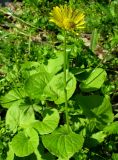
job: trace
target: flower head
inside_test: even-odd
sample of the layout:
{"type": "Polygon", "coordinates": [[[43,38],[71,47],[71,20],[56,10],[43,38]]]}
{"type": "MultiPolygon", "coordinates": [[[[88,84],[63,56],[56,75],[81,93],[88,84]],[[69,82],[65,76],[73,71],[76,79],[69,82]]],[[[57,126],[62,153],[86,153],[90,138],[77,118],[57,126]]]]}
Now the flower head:
{"type": "Polygon", "coordinates": [[[85,21],[84,20],[84,14],[79,12],[76,8],[76,10],[74,10],[69,6],[65,5],[63,6],[61,5],[60,7],[56,6],[57,7],[53,7],[53,9],[50,14],[51,16],[50,21],[55,23],[55,24],[61,28],[65,29],[66,30],[72,30],[70,31],[74,30],[84,28],[85,21]]]}

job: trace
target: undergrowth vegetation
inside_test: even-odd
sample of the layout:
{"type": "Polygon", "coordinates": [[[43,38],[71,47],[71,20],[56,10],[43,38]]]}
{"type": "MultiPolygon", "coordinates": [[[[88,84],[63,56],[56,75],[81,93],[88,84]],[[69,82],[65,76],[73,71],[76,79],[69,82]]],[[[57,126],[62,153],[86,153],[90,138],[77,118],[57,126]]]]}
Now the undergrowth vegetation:
{"type": "Polygon", "coordinates": [[[51,1],[45,0],[22,0],[22,2],[16,0],[13,2],[7,3],[0,7],[0,160],[60,160],[118,160],[118,70],[118,0],[113,0],[98,1],[96,0],[69,0],[71,1],[55,0],[51,1]]]}

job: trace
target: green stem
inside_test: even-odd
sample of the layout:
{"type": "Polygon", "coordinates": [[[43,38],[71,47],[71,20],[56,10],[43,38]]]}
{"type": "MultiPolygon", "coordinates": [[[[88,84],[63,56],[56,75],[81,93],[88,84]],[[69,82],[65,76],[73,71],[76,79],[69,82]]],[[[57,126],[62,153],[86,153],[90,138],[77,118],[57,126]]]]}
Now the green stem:
{"type": "Polygon", "coordinates": [[[25,24],[28,26],[33,27],[31,28],[39,29],[37,27],[29,23],[18,17],[14,14],[10,12],[2,10],[1,8],[0,11],[1,12],[4,14],[10,15],[12,17],[25,24]]]}
{"type": "Polygon", "coordinates": [[[66,121],[67,127],[69,131],[69,121],[68,108],[67,94],[67,73],[66,73],[68,61],[68,57],[66,56],[68,56],[66,50],[66,31],[64,31],[65,35],[64,36],[64,86],[65,100],[65,109],[66,121]]]}
{"type": "Polygon", "coordinates": [[[31,49],[31,31],[29,37],[28,50],[28,54],[30,57],[31,49]]]}
{"type": "Polygon", "coordinates": [[[37,148],[34,152],[37,158],[37,160],[42,160],[41,156],[37,148]]]}
{"type": "Polygon", "coordinates": [[[66,68],[68,72],[69,70],[69,65],[68,56],[68,52],[66,52],[66,68]]]}

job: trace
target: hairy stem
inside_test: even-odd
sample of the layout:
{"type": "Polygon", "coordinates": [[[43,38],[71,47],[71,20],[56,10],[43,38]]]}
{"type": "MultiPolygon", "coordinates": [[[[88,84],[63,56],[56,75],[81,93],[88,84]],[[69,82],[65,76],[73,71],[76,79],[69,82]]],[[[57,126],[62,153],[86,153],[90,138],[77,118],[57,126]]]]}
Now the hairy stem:
{"type": "Polygon", "coordinates": [[[68,67],[67,68],[68,62],[68,55],[66,51],[66,31],[64,31],[65,35],[64,36],[64,86],[65,100],[65,108],[66,122],[68,130],[69,130],[69,121],[68,108],[67,94],[67,75],[66,71],[68,67]]]}

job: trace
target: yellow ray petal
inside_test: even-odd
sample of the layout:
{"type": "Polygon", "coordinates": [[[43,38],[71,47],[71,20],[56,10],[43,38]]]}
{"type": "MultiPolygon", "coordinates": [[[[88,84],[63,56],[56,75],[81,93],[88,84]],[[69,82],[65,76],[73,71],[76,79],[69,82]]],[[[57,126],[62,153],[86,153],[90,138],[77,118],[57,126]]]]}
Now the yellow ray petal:
{"type": "Polygon", "coordinates": [[[79,28],[83,28],[85,23],[84,18],[84,14],[80,12],[76,9],[75,10],[70,7],[70,6],[65,5],[63,6],[61,5],[58,7],[59,6],[53,7],[53,9],[50,14],[51,18],[50,16],[50,21],[54,23],[58,26],[64,29],[73,31],[79,28]]]}

